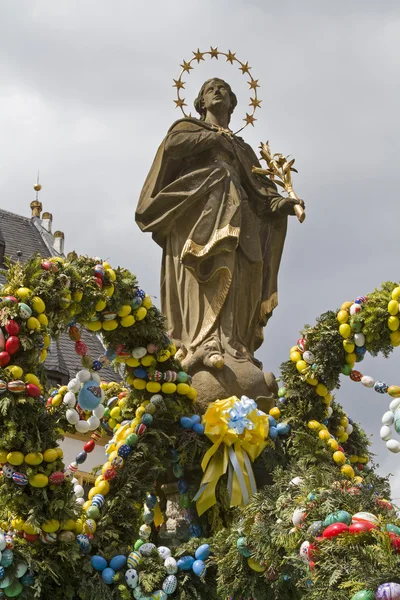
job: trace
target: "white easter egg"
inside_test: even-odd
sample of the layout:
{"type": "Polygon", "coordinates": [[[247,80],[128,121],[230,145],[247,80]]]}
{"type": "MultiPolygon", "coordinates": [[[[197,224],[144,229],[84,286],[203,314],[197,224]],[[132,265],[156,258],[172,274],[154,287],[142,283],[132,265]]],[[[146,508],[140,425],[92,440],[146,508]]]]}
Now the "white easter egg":
{"type": "Polygon", "coordinates": [[[74,408],[76,404],[76,398],[75,394],[71,391],[68,391],[65,395],[63,399],[63,403],[68,407],[70,408],[74,408]]]}
{"type": "Polygon", "coordinates": [[[105,410],[105,408],[103,404],[99,404],[93,411],[93,415],[100,419],[103,417],[105,410]]]}
{"type": "Polygon", "coordinates": [[[362,308],[363,307],[359,304],[355,304],[351,305],[349,310],[350,314],[351,315],[353,316],[361,312],[362,308]]]}
{"type": "Polygon", "coordinates": [[[308,562],[309,558],[308,553],[309,555],[310,542],[308,541],[304,541],[301,545],[299,552],[300,557],[308,562]]]}
{"type": "Polygon", "coordinates": [[[79,433],[84,434],[88,432],[89,430],[89,426],[88,421],[84,420],[80,420],[75,424],[75,428],[79,433]]]}
{"type": "Polygon", "coordinates": [[[380,436],[382,440],[387,441],[391,439],[392,435],[390,427],[386,425],[385,425],[381,427],[380,432],[380,436]]]}
{"type": "Polygon", "coordinates": [[[333,410],[331,406],[328,406],[327,409],[327,415],[329,419],[332,416],[333,412],[333,410]]]}
{"type": "Polygon", "coordinates": [[[128,586],[132,589],[136,588],[137,586],[139,577],[137,571],[134,569],[128,569],[125,573],[125,580],[128,586]]]}
{"type": "Polygon", "coordinates": [[[79,484],[74,487],[74,493],[75,497],[80,498],[82,498],[84,495],[84,488],[79,484]]]}
{"type": "Polygon", "coordinates": [[[132,357],[139,359],[143,358],[147,353],[147,349],[143,347],[138,347],[133,350],[132,351],[132,357]]]}
{"type": "Polygon", "coordinates": [[[68,390],[74,393],[78,393],[80,389],[81,385],[81,383],[79,379],[77,378],[72,378],[68,384],[68,390]]]}
{"type": "Polygon", "coordinates": [[[354,429],[352,425],[350,424],[348,424],[345,430],[348,435],[352,435],[350,434],[352,433],[354,429]]]}
{"type": "Polygon", "coordinates": [[[169,548],[164,546],[161,546],[157,548],[157,550],[162,559],[166,560],[167,558],[171,557],[172,553],[170,549],[169,548]]]}
{"type": "Polygon", "coordinates": [[[85,369],[79,371],[76,376],[78,380],[82,383],[84,383],[92,379],[92,375],[89,370],[85,369]]]}
{"type": "Polygon", "coordinates": [[[172,575],[176,573],[178,570],[177,564],[176,560],[172,557],[169,557],[165,559],[164,564],[166,570],[168,574],[172,575]]]}
{"type": "Polygon", "coordinates": [[[390,452],[391,451],[393,453],[399,453],[400,451],[400,444],[397,440],[391,439],[387,441],[386,442],[386,446],[390,452]]]}
{"type": "Polygon", "coordinates": [[[361,347],[365,345],[365,335],[362,333],[355,333],[354,336],[354,342],[356,346],[361,347]]]}
{"type": "Polygon", "coordinates": [[[66,413],[66,417],[67,421],[71,424],[76,425],[80,419],[78,412],[74,409],[67,409],[66,413]]]}
{"type": "Polygon", "coordinates": [[[96,430],[100,425],[100,420],[97,416],[93,415],[88,418],[87,423],[90,431],[96,430]]]}
{"type": "Polygon", "coordinates": [[[306,512],[307,511],[303,508],[298,508],[294,511],[292,519],[293,525],[298,526],[303,522],[306,512]]]}
{"type": "Polygon", "coordinates": [[[303,354],[303,360],[309,364],[311,364],[315,362],[315,358],[314,354],[310,351],[305,351],[303,354]]]}
{"type": "Polygon", "coordinates": [[[393,424],[394,420],[394,414],[392,411],[388,411],[384,413],[382,417],[382,424],[385,425],[391,426],[393,424]]]}
{"type": "Polygon", "coordinates": [[[101,378],[99,374],[97,373],[92,373],[91,376],[91,380],[97,381],[95,382],[99,384],[101,383],[101,378]]]}
{"type": "Polygon", "coordinates": [[[395,398],[395,399],[391,401],[389,407],[391,409],[389,410],[394,412],[400,405],[400,398],[395,398]]]}
{"type": "Polygon", "coordinates": [[[297,486],[302,484],[303,480],[303,478],[299,476],[298,476],[294,478],[290,481],[291,486],[292,485],[293,485],[297,486]]]}
{"type": "Polygon", "coordinates": [[[361,378],[361,382],[364,386],[368,388],[372,388],[374,386],[375,382],[375,380],[370,376],[366,375],[361,378]]]}

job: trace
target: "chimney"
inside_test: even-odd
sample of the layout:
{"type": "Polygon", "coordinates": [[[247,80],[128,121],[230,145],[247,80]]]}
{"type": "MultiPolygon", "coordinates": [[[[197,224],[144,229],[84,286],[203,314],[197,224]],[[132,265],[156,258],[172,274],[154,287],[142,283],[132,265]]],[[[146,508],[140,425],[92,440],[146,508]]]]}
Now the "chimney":
{"type": "Polygon", "coordinates": [[[55,231],[54,234],[53,248],[55,249],[57,253],[62,255],[64,252],[64,233],[60,231],[55,231]]]}
{"type": "Polygon", "coordinates": [[[52,225],[52,214],[48,212],[44,212],[42,216],[42,220],[41,224],[44,229],[48,232],[51,233],[52,225]]]}
{"type": "Polygon", "coordinates": [[[35,217],[40,218],[40,216],[42,209],[42,203],[36,199],[30,203],[30,207],[32,211],[32,218],[35,217]]]}

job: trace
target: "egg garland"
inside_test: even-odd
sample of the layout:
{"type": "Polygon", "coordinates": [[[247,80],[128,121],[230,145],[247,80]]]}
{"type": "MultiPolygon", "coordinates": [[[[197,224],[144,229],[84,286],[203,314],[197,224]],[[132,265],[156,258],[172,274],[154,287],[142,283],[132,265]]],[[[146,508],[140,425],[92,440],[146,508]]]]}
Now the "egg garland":
{"type": "Polygon", "coordinates": [[[99,428],[100,424],[100,420],[104,413],[104,408],[103,404],[105,397],[104,391],[101,387],[101,380],[99,375],[86,369],[77,372],[76,376],[68,383],[67,390],[62,393],[59,390],[55,397],[60,396],[63,404],[67,407],[65,415],[66,419],[70,425],[73,425],[78,433],[83,434],[93,431],[99,428]],[[83,411],[90,416],[86,419],[81,419],[81,415],[83,411]]]}
{"type": "Polygon", "coordinates": [[[34,584],[35,578],[33,572],[29,570],[28,564],[24,561],[14,556],[12,539],[4,531],[0,530],[0,597],[5,597],[9,598],[18,596],[26,589],[30,587],[34,584]]]}

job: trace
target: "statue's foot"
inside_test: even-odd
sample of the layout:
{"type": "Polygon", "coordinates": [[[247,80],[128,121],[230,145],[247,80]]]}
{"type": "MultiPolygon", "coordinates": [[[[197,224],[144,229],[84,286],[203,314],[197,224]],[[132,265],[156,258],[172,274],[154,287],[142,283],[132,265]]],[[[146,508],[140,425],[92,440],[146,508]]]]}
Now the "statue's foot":
{"type": "Polygon", "coordinates": [[[212,353],[214,354],[204,356],[203,360],[203,364],[208,367],[214,369],[221,369],[224,367],[225,363],[224,359],[222,355],[218,353],[212,353]]]}

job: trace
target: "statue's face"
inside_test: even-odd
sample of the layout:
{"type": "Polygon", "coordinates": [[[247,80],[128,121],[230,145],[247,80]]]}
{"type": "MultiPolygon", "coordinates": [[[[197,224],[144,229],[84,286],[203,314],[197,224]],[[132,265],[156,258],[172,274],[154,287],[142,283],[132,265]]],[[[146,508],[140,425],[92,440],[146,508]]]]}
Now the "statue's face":
{"type": "Polygon", "coordinates": [[[206,111],[210,110],[210,112],[218,112],[229,113],[231,104],[230,95],[225,83],[222,80],[214,79],[209,81],[204,89],[203,98],[206,111]]]}

